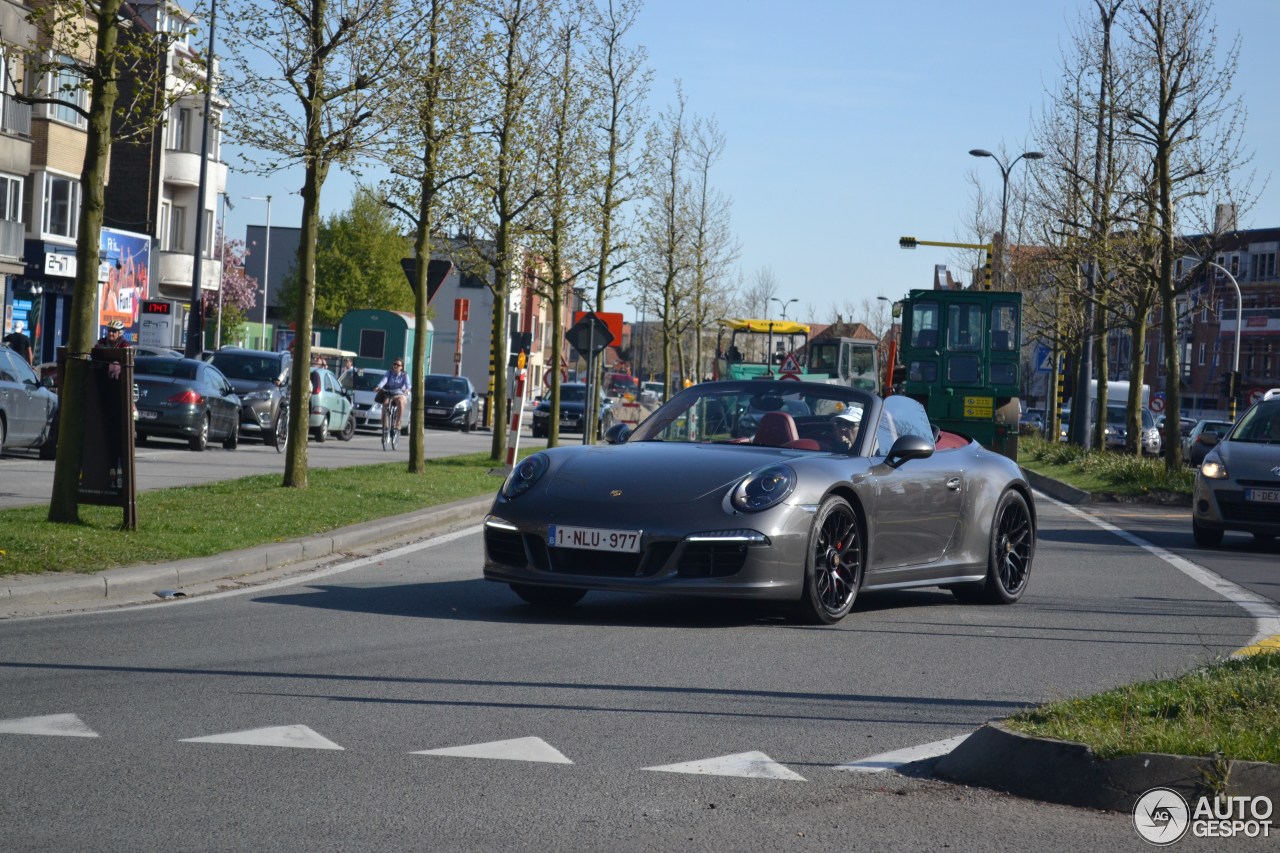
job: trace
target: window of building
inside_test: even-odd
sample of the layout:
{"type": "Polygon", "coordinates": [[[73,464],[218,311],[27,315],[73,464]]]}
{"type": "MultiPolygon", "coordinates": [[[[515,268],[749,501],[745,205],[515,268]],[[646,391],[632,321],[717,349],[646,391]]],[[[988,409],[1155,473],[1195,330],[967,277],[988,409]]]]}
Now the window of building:
{"type": "Polygon", "coordinates": [[[186,251],[185,238],[186,227],[185,222],[186,211],[184,207],[173,205],[171,209],[168,235],[169,239],[167,249],[168,251],[181,252],[186,251]]]}
{"type": "Polygon", "coordinates": [[[44,177],[42,230],[45,234],[72,239],[77,238],[78,218],[81,201],[81,188],[77,180],[46,173],[44,177]]]}
{"type": "Polygon", "coordinates": [[[1230,259],[1230,270],[1233,277],[1238,277],[1240,270],[1240,256],[1237,254],[1233,254],[1230,259]]]}
{"type": "MultiPolygon", "coordinates": [[[[87,120],[81,110],[87,110],[88,94],[83,76],[68,67],[51,71],[47,77],[50,96],[61,103],[47,106],[46,115],[50,118],[82,128],[87,126],[87,120]]],[[[60,56],[57,60],[69,66],[75,62],[70,56],[60,56]]]]}
{"type": "Polygon", "coordinates": [[[22,221],[22,212],[24,180],[18,177],[7,175],[0,175],[0,220],[9,221],[22,221]]]}
{"type": "Polygon", "coordinates": [[[171,203],[167,201],[161,202],[157,234],[159,245],[163,250],[168,250],[171,215],[171,203]]]}
{"type": "Polygon", "coordinates": [[[174,107],[171,113],[171,119],[169,125],[169,134],[168,147],[173,150],[184,151],[190,151],[189,146],[193,112],[190,108],[174,107]]]}
{"type": "Polygon", "coordinates": [[[1252,254],[1250,258],[1250,279],[1255,281],[1276,278],[1276,252],[1252,254]]]}
{"type": "Polygon", "coordinates": [[[1200,343],[1198,347],[1198,365],[1203,367],[1206,363],[1206,346],[1204,343],[1200,343]]]}
{"type": "Polygon", "coordinates": [[[213,228],[213,210],[204,210],[203,232],[204,240],[204,256],[208,258],[213,258],[214,235],[213,228]]]}

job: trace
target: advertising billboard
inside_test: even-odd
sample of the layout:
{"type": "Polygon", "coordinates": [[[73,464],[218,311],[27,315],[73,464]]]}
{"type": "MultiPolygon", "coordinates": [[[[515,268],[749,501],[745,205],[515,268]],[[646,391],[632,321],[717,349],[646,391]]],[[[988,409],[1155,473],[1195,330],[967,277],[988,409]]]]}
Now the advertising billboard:
{"type": "Polygon", "coordinates": [[[139,339],[139,314],[142,300],[147,296],[149,277],[151,239],[148,235],[105,228],[101,231],[100,253],[98,314],[99,337],[105,335],[107,323],[118,319],[124,324],[127,337],[136,343],[139,339]]]}

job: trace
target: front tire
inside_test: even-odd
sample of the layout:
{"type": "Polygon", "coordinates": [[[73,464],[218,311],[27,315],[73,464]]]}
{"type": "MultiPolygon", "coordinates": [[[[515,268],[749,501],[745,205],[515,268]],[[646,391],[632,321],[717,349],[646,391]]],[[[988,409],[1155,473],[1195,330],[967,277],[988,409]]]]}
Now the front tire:
{"type": "Polygon", "coordinates": [[[233,425],[231,433],[223,442],[223,448],[227,450],[233,450],[237,449],[239,442],[239,424],[238,419],[233,425]]]}
{"type": "Polygon", "coordinates": [[[1028,582],[1035,551],[1035,533],[1030,511],[1025,499],[1020,493],[1010,490],[1002,495],[994,513],[990,537],[988,569],[986,580],[980,584],[952,587],[953,595],[961,601],[1012,604],[1022,597],[1028,582]]]}
{"type": "Polygon", "coordinates": [[[1224,537],[1224,531],[1207,528],[1200,526],[1193,518],[1192,525],[1192,530],[1194,539],[1197,545],[1204,547],[1216,547],[1220,545],[1224,537]]]}
{"type": "Polygon", "coordinates": [[[586,595],[586,590],[512,583],[510,587],[515,594],[528,603],[537,607],[557,609],[571,607],[582,599],[586,595]]]}
{"type": "Polygon", "coordinates": [[[862,542],[863,537],[858,516],[849,502],[839,496],[831,496],[822,503],[814,519],[805,569],[804,587],[797,611],[798,618],[809,624],[835,624],[847,615],[856,599],[862,581],[864,556],[862,542]]]}
{"type": "Polygon", "coordinates": [[[207,447],[209,438],[210,424],[210,416],[206,412],[201,419],[201,423],[198,434],[189,440],[189,446],[192,451],[199,452],[203,452],[207,447]]]}

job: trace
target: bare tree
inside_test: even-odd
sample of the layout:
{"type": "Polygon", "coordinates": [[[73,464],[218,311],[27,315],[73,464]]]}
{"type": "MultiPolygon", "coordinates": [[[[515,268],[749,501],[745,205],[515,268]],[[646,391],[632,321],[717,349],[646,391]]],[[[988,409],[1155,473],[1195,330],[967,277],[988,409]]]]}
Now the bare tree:
{"type": "Polygon", "coordinates": [[[731,201],[711,184],[711,171],[724,154],[726,140],[715,119],[695,119],[690,140],[690,155],[692,176],[690,293],[687,301],[691,309],[690,324],[693,335],[693,367],[690,373],[682,359],[681,376],[693,375],[696,380],[706,375],[704,333],[726,302],[730,268],[737,258],[739,249],[731,232],[731,201]]]}
{"type": "Polygon", "coordinates": [[[250,2],[233,9],[231,18],[237,37],[227,39],[238,71],[227,92],[239,107],[230,126],[232,136],[258,152],[250,162],[264,174],[295,163],[303,167],[301,232],[296,265],[300,285],[294,312],[295,368],[291,373],[289,438],[283,481],[285,487],[304,488],[308,485],[307,457],[308,417],[311,386],[309,364],[315,295],[315,258],[322,188],[333,165],[355,166],[358,154],[375,151],[390,111],[382,109],[387,81],[392,79],[416,39],[422,16],[416,5],[397,6],[390,0],[369,3],[358,0],[273,0],[265,5],[250,2]],[[275,73],[262,73],[262,67],[272,67],[275,73]]]}
{"type": "MultiPolygon", "coordinates": [[[[470,132],[478,105],[474,97],[474,61],[477,51],[473,38],[474,10],[468,0],[427,0],[423,7],[424,20],[421,40],[402,67],[400,83],[410,96],[391,100],[392,123],[384,158],[390,164],[392,177],[382,183],[383,201],[413,226],[414,280],[414,310],[416,329],[427,329],[430,311],[427,276],[434,247],[433,238],[449,218],[448,191],[471,176],[472,146],[470,132]]],[[[425,473],[423,370],[426,359],[427,334],[416,335],[412,354],[411,435],[408,465],[409,473],[425,473]]]]}
{"type": "MultiPolygon", "coordinates": [[[[151,33],[121,0],[70,2],[35,4],[26,14],[37,35],[34,45],[5,45],[5,51],[20,61],[5,64],[8,70],[20,66],[35,83],[33,87],[13,87],[15,99],[28,104],[46,104],[69,110],[85,120],[86,136],[80,179],[82,196],[76,228],[76,271],[61,397],[58,444],[48,518],[50,522],[77,523],[90,351],[95,341],[99,254],[110,152],[122,125],[113,120],[126,112],[134,132],[146,132],[162,120],[166,109],[182,91],[162,95],[169,48],[176,34],[151,33]],[[121,101],[121,78],[129,78],[131,98],[121,101]]],[[[192,90],[201,90],[207,75],[196,61],[186,77],[192,90]]]]}

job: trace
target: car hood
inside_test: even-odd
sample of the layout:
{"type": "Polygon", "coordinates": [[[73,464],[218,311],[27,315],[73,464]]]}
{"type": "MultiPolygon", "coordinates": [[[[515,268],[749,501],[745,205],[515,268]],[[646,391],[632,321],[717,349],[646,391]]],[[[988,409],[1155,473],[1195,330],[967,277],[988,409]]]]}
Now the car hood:
{"type": "Polygon", "coordinates": [[[452,407],[462,400],[467,399],[469,395],[456,393],[448,393],[424,391],[423,396],[424,405],[443,406],[452,407]]]}
{"type": "Polygon", "coordinates": [[[1216,455],[1234,480],[1246,479],[1269,480],[1280,482],[1280,443],[1273,442],[1269,444],[1238,441],[1222,441],[1209,453],[1209,459],[1216,455]]]}
{"type": "Polygon", "coordinates": [[[760,448],[722,445],[669,444],[660,442],[639,442],[631,444],[560,448],[556,455],[558,463],[548,475],[547,493],[550,498],[592,502],[616,501],[621,496],[629,504],[673,504],[694,501],[725,490],[750,472],[804,452],[770,451],[760,448]]]}

